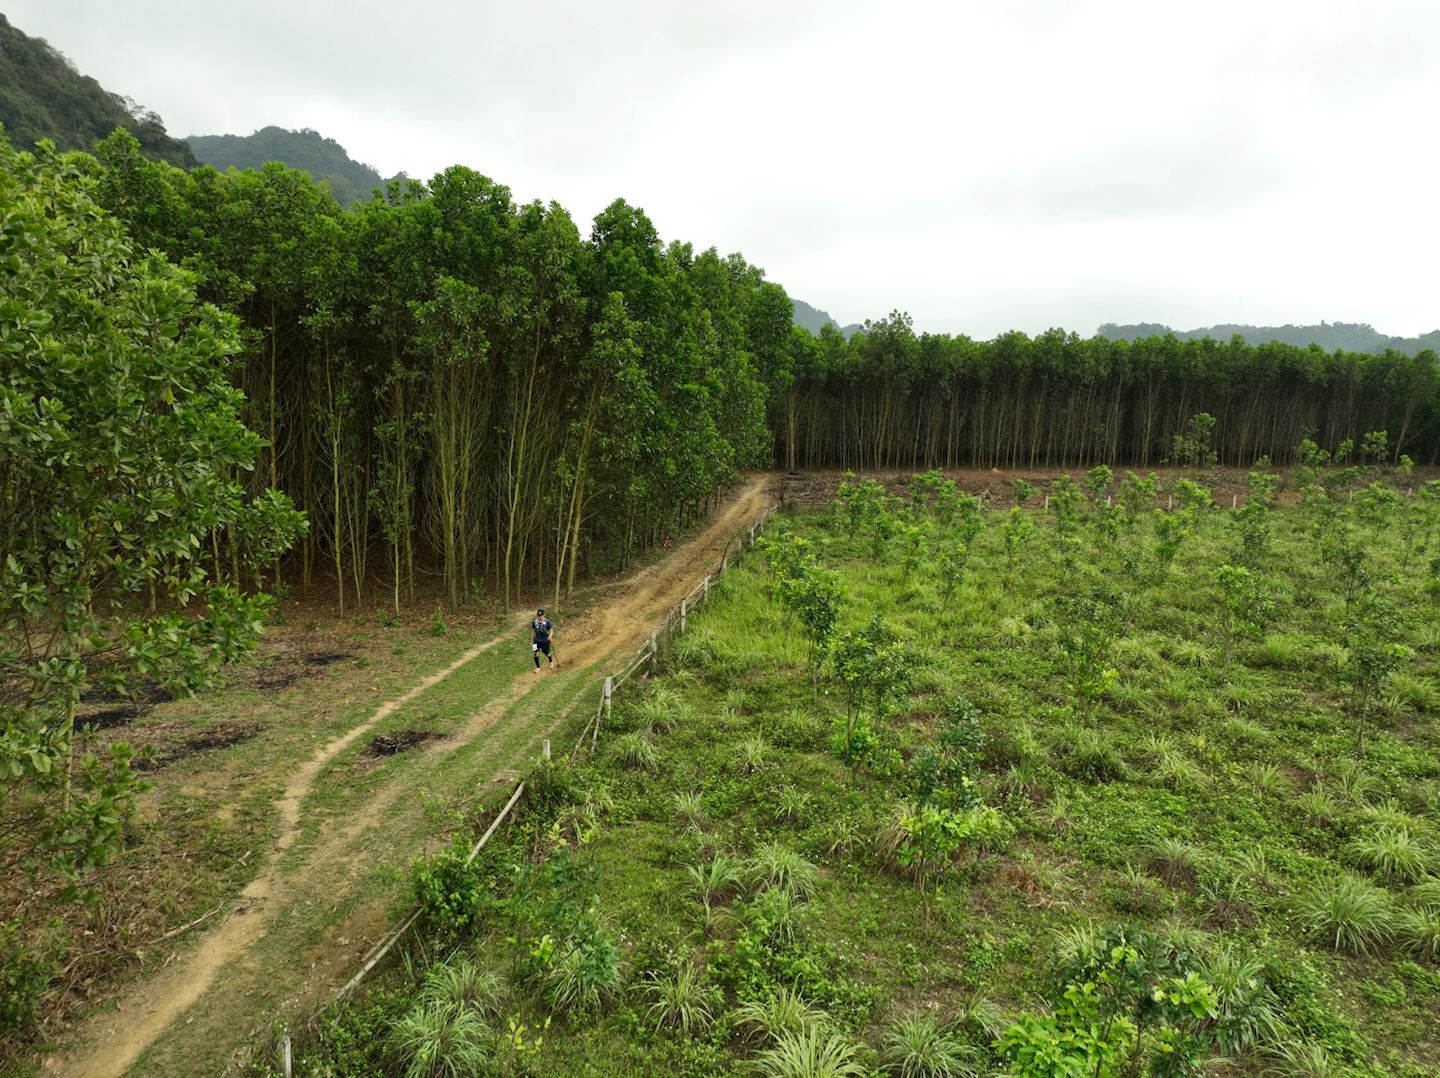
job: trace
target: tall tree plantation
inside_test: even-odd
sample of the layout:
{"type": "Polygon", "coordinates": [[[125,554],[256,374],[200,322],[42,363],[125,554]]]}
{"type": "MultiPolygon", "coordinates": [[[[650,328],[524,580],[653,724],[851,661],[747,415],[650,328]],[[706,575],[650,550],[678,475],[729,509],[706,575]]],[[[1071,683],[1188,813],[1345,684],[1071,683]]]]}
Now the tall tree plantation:
{"type": "Polygon", "coordinates": [[[1379,355],[1270,343],[1251,346],[1238,336],[1227,343],[1156,336],[1137,340],[1083,339],[1056,329],[1032,338],[1014,331],[984,343],[962,336],[914,335],[907,317],[897,312],[848,340],[829,326],[816,338],[798,331],[793,338],[789,382],[776,409],[777,459],[789,467],[887,468],[977,466],[1008,468],[1178,464],[1176,438],[1188,439],[1193,417],[1206,413],[1217,421],[1208,434],[1219,464],[1248,466],[1261,456],[1287,464],[1308,438],[1328,452],[1361,442],[1365,432],[1386,431],[1392,460],[1406,454],[1418,463],[1435,463],[1440,452],[1440,383],[1433,349],[1411,357],[1389,348],[1379,355]]]}
{"type": "MultiPolygon", "coordinates": [[[[559,204],[517,204],[506,187],[458,165],[423,183],[398,179],[380,197],[344,211],[308,174],[272,163],[257,171],[183,170],[145,157],[132,135],[120,131],[71,161],[96,201],[122,222],[138,249],[155,249],[194,275],[199,298],[239,317],[241,348],[231,373],[246,425],[262,439],[253,469],[236,473],[249,495],[283,490],[311,523],[287,564],[292,583],[329,589],[343,610],[382,594],[397,607],[431,581],[457,606],[487,595],[509,605],[522,592],[563,595],[583,573],[611,569],[701,511],[718,487],[746,467],[1086,466],[1099,462],[1150,466],[1167,459],[1197,413],[1217,418],[1206,436],[1222,464],[1288,460],[1306,437],[1328,450],[1384,429],[1391,453],[1431,462],[1440,448],[1436,355],[1333,353],[1284,345],[1149,338],[1131,342],[1011,333],[990,341],[916,333],[898,312],[847,339],[828,326],[817,337],[792,326],[790,299],[741,257],[662,240],[645,213],[619,199],[597,216],[587,236],[559,204]]],[[[206,540],[219,579],[244,584],[235,536],[216,530],[206,540]]]]}

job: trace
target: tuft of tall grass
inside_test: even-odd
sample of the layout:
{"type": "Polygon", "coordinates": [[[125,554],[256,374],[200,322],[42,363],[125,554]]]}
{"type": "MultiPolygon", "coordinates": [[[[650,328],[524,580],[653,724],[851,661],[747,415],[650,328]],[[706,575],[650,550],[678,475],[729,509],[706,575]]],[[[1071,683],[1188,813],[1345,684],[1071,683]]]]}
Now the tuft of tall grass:
{"type": "Polygon", "coordinates": [[[771,1046],[757,1056],[754,1063],[755,1072],[763,1078],[848,1078],[867,1075],[867,1069],[860,1061],[856,1046],[840,1034],[828,1031],[817,1025],[799,1033],[782,1032],[771,1046]]]}
{"type": "Polygon", "coordinates": [[[1346,853],[1352,862],[1379,875],[1385,883],[1417,881],[1425,876],[1433,865],[1433,857],[1428,849],[1404,828],[1379,827],[1352,840],[1346,847],[1346,853]]]}
{"type": "Polygon", "coordinates": [[[1171,886],[1190,886],[1195,883],[1199,870],[1209,857],[1202,848],[1180,839],[1166,838],[1158,841],[1149,848],[1147,863],[1151,870],[1171,886]]]}
{"type": "Polygon", "coordinates": [[[712,919],[713,904],[738,891],[744,879],[744,871],[741,862],[718,852],[708,863],[690,865],[687,869],[690,891],[702,901],[705,909],[707,926],[712,919]]]}
{"type": "Polygon", "coordinates": [[[1336,821],[1340,813],[1340,806],[1330,795],[1324,786],[1318,784],[1298,796],[1296,803],[1308,824],[1314,827],[1328,826],[1336,821]]]}
{"type": "Polygon", "coordinates": [[[1125,762],[1110,740],[1098,730],[1083,727],[1070,736],[1064,750],[1064,771],[1073,777],[1100,782],[1114,781],[1126,777],[1127,773],[1125,762]]]}
{"type": "Polygon", "coordinates": [[[813,799],[810,794],[787,785],[777,792],[775,802],[772,809],[772,818],[777,822],[789,823],[793,825],[802,823],[808,812],[813,799]]]}
{"type": "Polygon", "coordinates": [[[1334,877],[1317,884],[1301,901],[1297,910],[1301,922],[1313,936],[1323,940],[1336,949],[1360,953],[1371,952],[1389,941],[1393,934],[1392,915],[1386,894],[1369,881],[1348,874],[1334,877]]]}
{"type": "Polygon", "coordinates": [[[681,791],[673,794],[672,803],[675,816],[689,828],[697,830],[701,829],[705,822],[705,815],[702,797],[698,791],[681,791]]]}
{"type": "Polygon", "coordinates": [[[818,868],[800,854],[777,842],[767,842],[758,847],[746,863],[745,870],[755,890],[773,889],[783,891],[796,901],[804,901],[812,895],[819,885],[820,877],[818,868]]]}
{"type": "Polygon", "coordinates": [[[387,1048],[406,1078],[453,1078],[486,1072],[491,1064],[491,1028],[478,1011],[447,1002],[430,1000],[420,1002],[393,1022],[387,1033],[387,1048]]]}
{"type": "Polygon", "coordinates": [[[927,1015],[898,1017],[886,1030],[880,1057],[882,1065],[887,1072],[900,1078],[967,1078],[980,1073],[981,1056],[976,1049],[955,1037],[937,1018],[927,1015]]]}
{"type": "Polygon", "coordinates": [[[643,734],[636,732],[618,736],[612,744],[612,753],[621,766],[635,770],[653,771],[659,766],[659,753],[651,741],[643,734]]]}
{"type": "Polygon", "coordinates": [[[1266,1054],[1269,1062],[1261,1073],[1267,1078],[1343,1078],[1351,1073],[1347,1066],[1333,1059],[1322,1045],[1312,1042],[1293,1039],[1288,1039],[1270,1048],[1266,1054]]]}
{"type": "Polygon", "coordinates": [[[657,1027],[677,1028],[687,1035],[705,1030],[713,1023],[713,1008],[716,992],[705,984],[704,969],[692,963],[686,962],[671,970],[655,972],[647,977],[644,986],[645,995],[650,1001],[646,1016],[657,1027]]]}
{"type": "Polygon", "coordinates": [[[1395,935],[1398,944],[1417,956],[1433,961],[1440,961],[1440,903],[1402,911],[1396,916],[1395,935]]]}
{"type": "Polygon", "coordinates": [[[736,747],[735,766],[738,773],[742,775],[754,775],[765,767],[768,752],[768,748],[764,738],[757,736],[751,736],[741,740],[736,747]]]}
{"type": "Polygon", "coordinates": [[[794,989],[783,987],[761,999],[744,1002],[731,1013],[730,1024],[745,1038],[752,1040],[772,1040],[786,1033],[803,1033],[822,1024],[826,1017],[824,1012],[810,1005],[794,989]]]}
{"type": "Polygon", "coordinates": [[[433,965],[427,972],[419,997],[426,1003],[448,1004],[477,1011],[488,1020],[492,1020],[498,1015],[503,995],[502,983],[493,972],[483,969],[474,961],[464,958],[433,965]]]}
{"type": "Polygon", "coordinates": [[[1207,784],[1208,779],[1204,772],[1188,757],[1178,751],[1167,749],[1162,752],[1151,775],[1155,782],[1177,792],[1183,792],[1199,790],[1207,784]]]}
{"type": "Polygon", "coordinates": [[[1264,794],[1278,797],[1288,795],[1291,790],[1291,783],[1275,763],[1254,762],[1247,769],[1246,776],[1251,787],[1264,794]]]}

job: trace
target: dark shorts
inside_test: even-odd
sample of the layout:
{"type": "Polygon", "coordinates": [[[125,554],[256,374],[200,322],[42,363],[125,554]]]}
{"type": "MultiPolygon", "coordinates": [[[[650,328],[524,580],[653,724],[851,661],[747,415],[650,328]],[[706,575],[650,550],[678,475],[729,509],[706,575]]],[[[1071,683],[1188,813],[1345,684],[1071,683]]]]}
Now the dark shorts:
{"type": "Polygon", "coordinates": [[[551,641],[547,639],[542,641],[541,640],[533,641],[537,649],[548,657],[551,655],[551,641]]]}

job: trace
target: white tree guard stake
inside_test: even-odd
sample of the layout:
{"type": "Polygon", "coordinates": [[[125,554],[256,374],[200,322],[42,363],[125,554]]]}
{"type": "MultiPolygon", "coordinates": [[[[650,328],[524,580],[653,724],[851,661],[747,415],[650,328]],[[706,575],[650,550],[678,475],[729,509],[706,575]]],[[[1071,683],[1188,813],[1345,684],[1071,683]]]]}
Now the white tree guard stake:
{"type": "Polygon", "coordinates": [[[1107,507],[1113,507],[1113,496],[1107,495],[1107,507]]]}
{"type": "Polygon", "coordinates": [[[285,1078],[292,1078],[293,1071],[292,1056],[292,1043],[290,1034],[288,1032],[283,1036],[281,1055],[282,1072],[285,1078]]]}
{"type": "Polygon", "coordinates": [[[1167,510],[1173,511],[1173,494],[1167,496],[1167,510]]]}
{"type": "Polygon", "coordinates": [[[649,661],[653,664],[658,657],[658,631],[650,633],[649,644],[649,661]]]}
{"type": "Polygon", "coordinates": [[[686,632],[687,626],[687,600],[683,597],[680,604],[680,613],[679,617],[680,631],[682,634],[686,632]]]}
{"type": "Polygon", "coordinates": [[[1232,493],[1232,509],[1237,508],[1238,504],[1238,494],[1232,493]]]}
{"type": "Polygon", "coordinates": [[[1045,495],[1043,508],[1047,510],[1049,509],[1050,498],[1048,493],[1045,495]]]}
{"type": "Polygon", "coordinates": [[[543,750],[543,758],[548,761],[550,760],[552,755],[551,750],[551,742],[548,738],[543,740],[542,746],[543,750]]]}
{"type": "Polygon", "coordinates": [[[710,575],[706,574],[703,581],[703,597],[708,599],[708,594],[710,587],[710,575]]]}
{"type": "MultiPolygon", "coordinates": [[[[608,723],[612,712],[613,679],[610,675],[605,677],[603,689],[603,718],[608,723]]],[[[592,737],[592,751],[594,750],[598,737],[598,732],[601,721],[598,717],[592,737]]]]}

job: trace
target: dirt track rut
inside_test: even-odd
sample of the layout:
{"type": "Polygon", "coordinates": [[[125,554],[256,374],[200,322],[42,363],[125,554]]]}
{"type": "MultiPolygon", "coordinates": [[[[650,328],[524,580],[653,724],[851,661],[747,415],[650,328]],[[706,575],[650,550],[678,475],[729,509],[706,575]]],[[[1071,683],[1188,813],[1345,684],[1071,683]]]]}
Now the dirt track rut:
{"type": "MultiPolygon", "coordinates": [[[[129,991],[114,1009],[95,1014],[77,1029],[71,1043],[82,1047],[48,1059],[45,1072],[87,1078],[115,1078],[126,1073],[147,1049],[170,1030],[186,1024],[186,1012],[207,993],[242,991],[245,984],[276,973],[258,967],[251,954],[271,930],[283,897],[310,891],[333,899],[335,886],[355,885],[354,875],[338,881],[333,870],[348,844],[379,824],[403,789],[382,787],[332,829],[297,864],[282,857],[301,833],[304,802],[327,763],[396,710],[437,685],[509,636],[502,636],[470,649],[375,710],[366,720],[323,746],[292,771],[276,804],[281,819],[269,861],[241,893],[228,917],[152,977],[129,991]]],[[[626,581],[613,600],[594,608],[556,638],[557,653],[567,668],[583,667],[638,645],[654,623],[682,598],[729,546],[735,535],[769,504],[770,476],[751,476],[704,531],[626,581]]],[[[519,675],[464,723],[446,745],[430,749],[431,754],[454,750],[488,731],[515,703],[542,682],[526,672],[519,675]]],[[[307,963],[299,980],[339,968],[351,949],[328,947],[324,942],[294,960],[307,963]]],[[[357,919],[384,917],[381,910],[352,915],[346,926],[352,932],[357,919]]],[[[197,1036],[213,1035],[213,1023],[198,1023],[197,1036]]],[[[231,1037],[242,1037],[247,1030],[230,1028],[231,1037]]],[[[223,1058],[210,1057],[217,1071],[223,1058]]],[[[236,1044],[222,1046],[226,1056],[236,1044]]]]}

